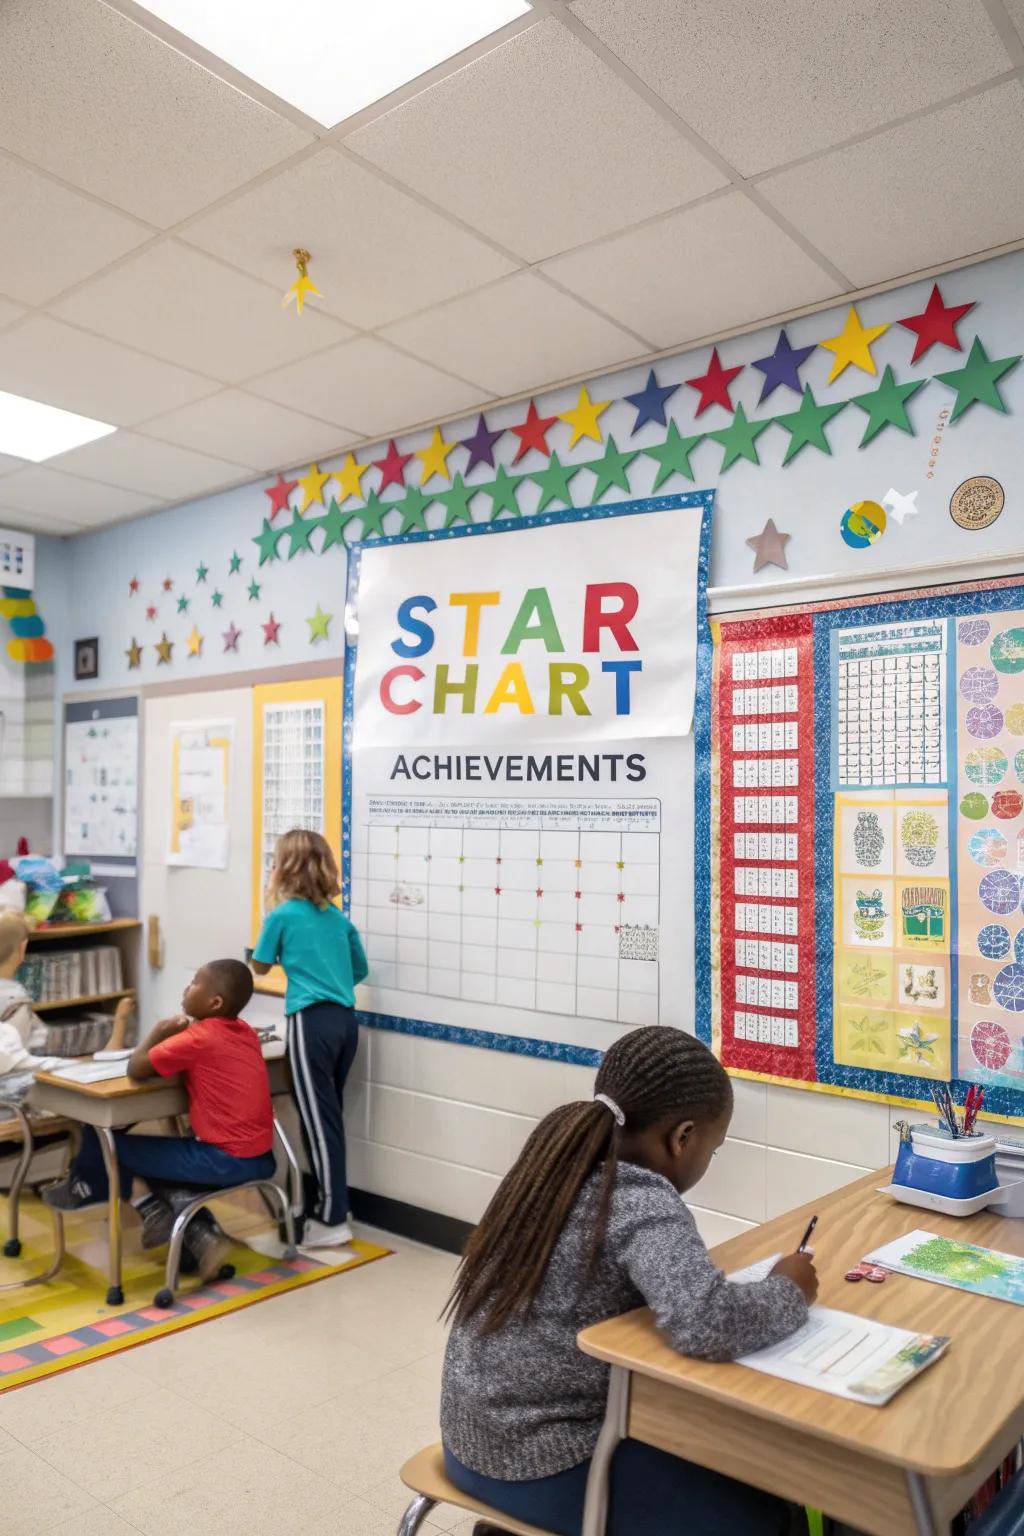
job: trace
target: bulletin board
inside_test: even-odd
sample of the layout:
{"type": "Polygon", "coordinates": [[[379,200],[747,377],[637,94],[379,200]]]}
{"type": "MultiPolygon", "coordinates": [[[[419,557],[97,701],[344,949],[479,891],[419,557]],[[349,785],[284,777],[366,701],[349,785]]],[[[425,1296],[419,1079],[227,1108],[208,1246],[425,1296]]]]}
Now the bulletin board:
{"type": "Polygon", "coordinates": [[[710,687],[697,718],[697,915],[698,1021],[704,1035],[733,1073],[796,1086],[898,1102],[929,1102],[933,1082],[985,1085],[987,1111],[1010,1119],[1024,1115],[1024,582],[1015,578],[722,617],[711,625],[710,687]]]}
{"type": "Polygon", "coordinates": [[[64,706],[63,763],[63,853],[66,859],[88,859],[94,875],[105,886],[113,917],[136,916],[138,911],[137,863],[139,828],[139,703],[137,695],[123,695],[102,699],[68,699],[64,706]]]}

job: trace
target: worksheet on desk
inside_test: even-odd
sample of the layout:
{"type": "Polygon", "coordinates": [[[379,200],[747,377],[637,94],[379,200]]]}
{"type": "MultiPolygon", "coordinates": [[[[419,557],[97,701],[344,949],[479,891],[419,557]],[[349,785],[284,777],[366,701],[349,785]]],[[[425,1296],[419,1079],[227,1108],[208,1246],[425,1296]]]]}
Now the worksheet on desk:
{"type": "Polygon", "coordinates": [[[880,1406],[941,1354],[950,1340],[942,1336],[919,1335],[863,1317],[815,1305],[802,1329],[776,1345],[740,1358],[738,1363],[772,1376],[852,1400],[880,1406]]]}

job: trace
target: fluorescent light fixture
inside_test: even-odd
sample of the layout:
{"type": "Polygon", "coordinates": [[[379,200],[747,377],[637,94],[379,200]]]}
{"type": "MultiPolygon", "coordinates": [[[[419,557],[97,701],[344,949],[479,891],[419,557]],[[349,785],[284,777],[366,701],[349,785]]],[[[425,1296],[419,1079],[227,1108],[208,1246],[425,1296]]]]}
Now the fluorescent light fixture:
{"type": "Polygon", "coordinates": [[[18,395],[0,391],[0,452],[37,463],[117,431],[114,426],[18,395]]]}
{"type": "Polygon", "coordinates": [[[140,0],[140,7],[326,127],[330,128],[531,10],[527,0],[140,0]]]}

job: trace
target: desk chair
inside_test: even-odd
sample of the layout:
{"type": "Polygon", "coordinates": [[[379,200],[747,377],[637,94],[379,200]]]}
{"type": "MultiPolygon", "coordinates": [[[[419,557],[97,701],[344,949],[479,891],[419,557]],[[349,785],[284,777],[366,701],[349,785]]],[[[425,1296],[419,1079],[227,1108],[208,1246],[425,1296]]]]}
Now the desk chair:
{"type": "Polygon", "coordinates": [[[447,1503],[473,1514],[516,1536],[553,1536],[550,1532],[518,1521],[468,1496],[451,1483],[445,1472],[442,1445],[434,1444],[419,1452],[404,1465],[400,1473],[401,1480],[416,1496],[405,1511],[398,1528],[397,1536],[415,1536],[429,1512],[441,1503],[447,1503]]]}
{"type": "MultiPolygon", "coordinates": [[[[8,1194],[8,1235],[2,1249],[4,1257],[17,1258],[21,1255],[22,1246],[19,1235],[20,1198],[36,1148],[31,1118],[20,1101],[0,1100],[0,1121],[11,1122],[3,1126],[2,1139],[17,1138],[22,1145],[8,1194]]],[[[62,1264],[65,1252],[65,1236],[62,1212],[52,1209],[50,1213],[54,1226],[54,1256],[47,1270],[28,1278],[0,1284],[0,1291],[46,1282],[56,1275],[62,1264]]],[[[66,1134],[70,1146],[71,1122],[54,1119],[45,1123],[46,1134],[66,1134]]]]}

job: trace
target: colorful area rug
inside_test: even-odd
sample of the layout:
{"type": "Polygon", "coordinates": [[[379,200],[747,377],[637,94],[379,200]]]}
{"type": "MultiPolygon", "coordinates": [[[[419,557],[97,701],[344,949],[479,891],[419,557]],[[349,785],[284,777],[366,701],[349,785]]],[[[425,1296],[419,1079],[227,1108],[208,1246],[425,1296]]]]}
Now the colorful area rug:
{"type": "MultiPolygon", "coordinates": [[[[0,1392],[210,1320],[280,1294],[365,1265],[388,1255],[388,1249],[357,1241],[347,1249],[317,1257],[303,1253],[293,1260],[271,1260],[238,1241],[227,1258],[237,1269],[234,1278],[202,1285],[185,1277],[171,1309],[156,1308],[152,1299],[163,1284],[162,1251],[144,1253],[139,1244],[140,1229],[126,1210],[123,1267],[124,1304],[113,1308],[106,1304],[107,1279],[105,1269],[106,1227],[102,1212],[93,1211],[71,1216],[66,1222],[68,1252],[61,1273],[48,1283],[0,1291],[0,1392]]],[[[52,1254],[52,1230],[48,1215],[38,1199],[25,1197],[21,1210],[22,1256],[16,1260],[0,1257],[0,1284],[44,1271],[52,1254]]],[[[268,1230],[265,1216],[226,1200],[217,1202],[218,1219],[233,1234],[254,1235],[268,1230]]]]}

